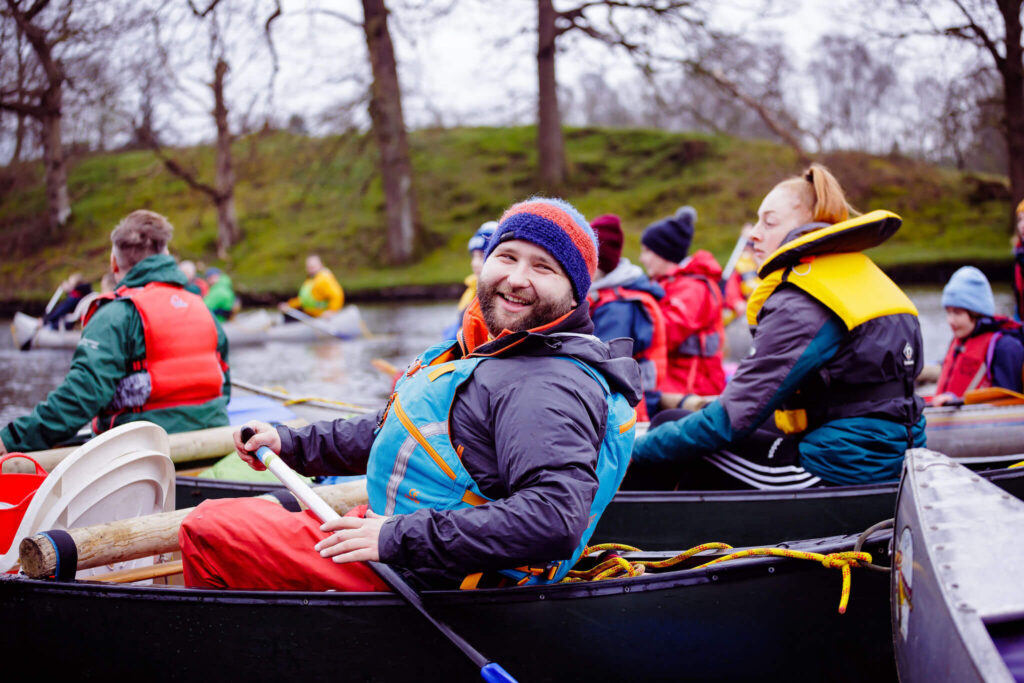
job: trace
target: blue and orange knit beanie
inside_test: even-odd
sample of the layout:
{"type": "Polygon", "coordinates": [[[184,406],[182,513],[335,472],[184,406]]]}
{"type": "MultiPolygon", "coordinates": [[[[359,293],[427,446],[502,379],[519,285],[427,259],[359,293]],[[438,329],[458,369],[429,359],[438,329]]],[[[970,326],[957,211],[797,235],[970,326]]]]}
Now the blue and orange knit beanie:
{"type": "Polygon", "coordinates": [[[552,198],[533,197],[509,207],[503,215],[485,253],[487,257],[500,242],[513,239],[528,241],[548,251],[560,264],[571,282],[576,300],[583,301],[589,291],[592,277],[597,267],[597,241],[594,233],[587,221],[577,210],[564,200],[552,198]]]}
{"type": "Polygon", "coordinates": [[[677,210],[674,216],[654,223],[647,227],[642,234],[641,241],[643,245],[662,258],[673,263],[680,263],[687,255],[694,235],[697,211],[692,206],[684,206],[677,210]]]}

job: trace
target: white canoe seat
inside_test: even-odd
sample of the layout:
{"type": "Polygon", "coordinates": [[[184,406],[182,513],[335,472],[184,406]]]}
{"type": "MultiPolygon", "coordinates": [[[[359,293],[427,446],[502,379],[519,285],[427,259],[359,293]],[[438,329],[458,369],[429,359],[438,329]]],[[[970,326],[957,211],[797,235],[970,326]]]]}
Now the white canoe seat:
{"type": "MultiPolygon", "coordinates": [[[[17,564],[20,539],[47,530],[76,528],[144,515],[172,511],[175,507],[175,470],[170,455],[169,439],[164,429],[150,422],[138,421],[117,427],[91,440],[74,451],[58,464],[39,487],[20,524],[11,548],[0,560],[0,571],[8,571],[17,564]]],[[[125,569],[152,564],[152,557],[77,572],[78,579],[113,569],[125,569]]]]}

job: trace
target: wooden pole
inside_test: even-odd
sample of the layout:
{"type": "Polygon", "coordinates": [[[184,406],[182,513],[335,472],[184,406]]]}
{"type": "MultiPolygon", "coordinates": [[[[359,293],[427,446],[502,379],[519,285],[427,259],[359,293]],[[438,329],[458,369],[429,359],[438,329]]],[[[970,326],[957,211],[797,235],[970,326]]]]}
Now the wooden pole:
{"type": "MultiPolygon", "coordinates": [[[[177,464],[218,457],[235,452],[233,434],[238,428],[233,426],[225,426],[193,431],[169,434],[171,460],[177,464]]],[[[79,447],[66,447],[26,453],[37,461],[48,472],[53,470],[63,459],[79,447]]],[[[19,459],[21,464],[7,471],[21,471],[30,472],[34,471],[27,460],[19,459]]],[[[296,427],[305,426],[309,422],[300,418],[282,423],[287,426],[296,427]]]]}
{"type": "MultiPolygon", "coordinates": [[[[92,526],[68,530],[77,548],[78,558],[77,570],[85,569],[179,550],[178,533],[182,521],[194,508],[180,510],[117,521],[92,526]]],[[[21,570],[31,578],[43,578],[54,574],[57,564],[57,552],[48,538],[41,533],[22,539],[19,548],[21,570]]],[[[354,507],[368,502],[365,481],[355,481],[317,488],[319,495],[339,514],[344,514],[354,507]]],[[[269,494],[259,497],[280,503],[275,497],[269,494]]]]}

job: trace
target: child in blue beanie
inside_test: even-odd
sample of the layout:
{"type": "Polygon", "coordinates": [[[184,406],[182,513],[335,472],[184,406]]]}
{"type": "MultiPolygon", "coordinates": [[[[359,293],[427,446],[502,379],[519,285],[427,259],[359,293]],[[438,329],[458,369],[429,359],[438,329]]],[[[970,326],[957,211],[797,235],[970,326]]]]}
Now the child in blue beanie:
{"type": "Polygon", "coordinates": [[[945,358],[932,405],[941,405],[949,403],[973,390],[990,387],[1000,387],[1017,392],[1022,392],[1022,375],[1024,364],[1024,343],[1020,324],[1002,316],[996,316],[993,294],[988,280],[980,270],[972,266],[965,266],[955,272],[943,290],[942,301],[954,337],[945,358]]]}

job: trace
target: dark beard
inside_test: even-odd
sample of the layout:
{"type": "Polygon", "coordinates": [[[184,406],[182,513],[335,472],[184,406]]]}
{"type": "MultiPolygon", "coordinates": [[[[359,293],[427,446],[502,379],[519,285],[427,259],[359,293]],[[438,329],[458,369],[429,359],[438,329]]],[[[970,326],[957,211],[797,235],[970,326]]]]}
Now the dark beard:
{"type": "Polygon", "coordinates": [[[496,300],[499,295],[497,288],[479,281],[477,296],[480,303],[481,312],[488,330],[492,336],[496,337],[505,329],[516,332],[528,330],[545,325],[563,316],[573,309],[574,302],[571,297],[563,301],[548,301],[535,303],[527,315],[509,323],[509,328],[498,321],[496,313],[496,300]]]}

